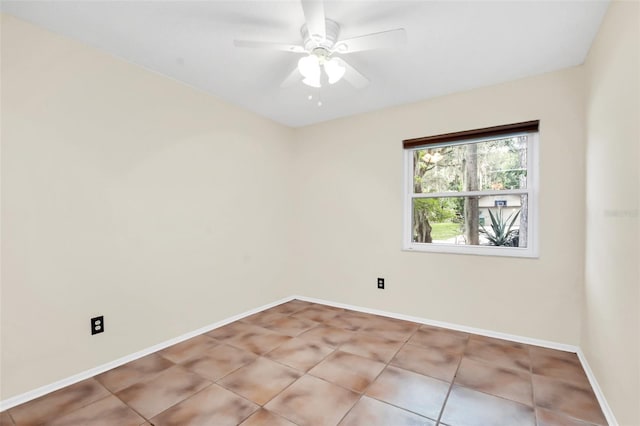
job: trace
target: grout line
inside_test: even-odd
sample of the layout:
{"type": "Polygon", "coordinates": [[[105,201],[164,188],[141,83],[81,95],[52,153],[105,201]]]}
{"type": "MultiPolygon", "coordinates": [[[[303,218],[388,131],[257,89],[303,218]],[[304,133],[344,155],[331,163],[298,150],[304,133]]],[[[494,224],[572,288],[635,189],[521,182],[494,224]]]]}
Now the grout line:
{"type": "MultiPolygon", "coordinates": [[[[67,416],[87,407],[93,404],[101,401],[112,396],[111,392],[107,389],[107,390],[110,394],[101,398],[100,398],[82,406],[72,410],[68,412],[63,413],[62,415],[56,416],[55,415],[55,419],[58,419],[67,416]]],[[[47,423],[51,420],[47,419],[47,423]]]]}
{"type": "MultiPolygon", "coordinates": [[[[142,413],[138,412],[135,408],[131,406],[126,402],[122,399],[114,392],[109,389],[103,384],[94,376],[93,378],[102,386],[114,397],[118,399],[120,401],[127,407],[137,414],[143,419],[146,421],[140,425],[143,425],[148,421],[150,422],[142,413]]],[[[162,370],[163,371],[164,371],[169,368],[176,364],[174,364],[170,367],[168,367],[162,370]]],[[[121,391],[125,389],[127,388],[122,388],[121,391]]],[[[135,383],[131,385],[132,387],[135,383]]]]}
{"type": "Polygon", "coordinates": [[[379,402],[396,408],[402,411],[404,411],[415,415],[425,419],[430,420],[436,423],[437,425],[437,420],[434,419],[423,414],[404,407],[399,406],[391,402],[382,400],[370,395],[362,395],[367,397],[379,402]]]}
{"type": "MultiPolygon", "coordinates": [[[[327,345],[322,345],[333,349],[313,366],[306,371],[302,371],[302,375],[283,388],[268,401],[263,404],[262,407],[275,399],[301,379],[303,377],[307,375],[321,380],[325,380],[309,373],[311,370],[333,354],[338,351],[338,347],[327,345]]],[[[301,332],[295,336],[289,336],[294,339],[310,330],[312,330],[325,325],[325,321],[320,322],[305,318],[307,320],[317,324],[317,325],[301,332]]],[[[303,318],[297,318],[292,316],[308,307],[306,307],[286,315],[289,318],[293,317],[295,319],[302,320],[303,318]]],[[[264,358],[289,368],[291,368],[295,370],[300,371],[290,366],[269,358],[264,358]]],[[[297,425],[293,420],[278,413],[272,412],[270,412],[279,416],[297,425]]],[[[283,345],[281,345],[274,348],[270,351],[264,354],[265,355],[274,351],[283,345]]],[[[317,344],[314,342],[308,342],[303,339],[299,339],[309,344],[317,344]]]]}
{"type": "Polygon", "coordinates": [[[340,418],[336,424],[337,425],[339,425],[351,412],[355,407],[362,399],[364,395],[364,393],[360,393],[358,396],[357,400],[355,402],[344,415],[340,418]]]}
{"type": "MultiPolygon", "coordinates": [[[[222,379],[247,366],[255,362],[260,358],[271,361],[283,366],[300,372],[301,371],[290,366],[277,361],[266,357],[265,355],[274,351],[287,342],[285,342],[260,355],[253,353],[251,354],[257,355],[257,358],[251,362],[245,365],[241,366],[229,373],[215,381],[215,384],[233,393],[246,400],[248,400],[262,408],[267,404],[276,398],[285,391],[289,388],[301,378],[308,374],[308,372],[302,372],[301,376],[297,378],[290,383],[282,389],[271,398],[263,404],[259,404],[237,393],[233,390],[226,387],[219,383],[222,379]]],[[[286,336],[291,338],[295,338],[304,333],[316,327],[325,324],[316,322],[318,321],[308,320],[317,324],[318,325],[303,331],[296,336],[292,336],[286,335],[286,336]]],[[[302,308],[293,312],[286,314],[282,314],[286,317],[289,318],[300,319],[292,316],[309,306],[306,306],[302,308]]],[[[278,413],[273,412],[269,411],[273,414],[283,418],[297,425],[294,421],[278,413]]],[[[317,365],[337,350],[337,348],[333,349],[334,349],[315,365],[317,365]]],[[[268,329],[264,327],[258,326],[273,333],[282,334],[275,331],[268,329]]],[[[228,346],[236,347],[223,341],[220,342],[230,345],[228,346]]],[[[236,348],[247,352],[250,352],[245,349],[236,348]]],[[[250,414],[253,415],[255,412],[250,414]]]]}
{"type": "MultiPolygon", "coordinates": [[[[185,398],[184,398],[168,407],[160,412],[152,416],[152,417],[156,417],[171,409],[185,401],[191,398],[209,388],[215,384],[209,380],[208,380],[210,383],[202,389],[192,394],[185,398]]],[[[143,416],[150,424],[151,422],[151,418],[146,418],[148,417],[143,416]]]]}
{"type": "MultiPolygon", "coordinates": [[[[415,412],[402,407],[400,407],[386,401],[382,401],[376,398],[371,396],[365,395],[367,391],[376,381],[391,364],[393,360],[402,349],[407,345],[409,341],[417,332],[421,328],[418,326],[406,339],[403,343],[389,360],[375,377],[371,380],[369,384],[364,388],[355,404],[350,408],[340,420],[338,424],[348,416],[348,415],[364,396],[374,399],[382,403],[390,405],[402,410],[413,413],[422,417],[432,420],[432,419],[415,412]]],[[[358,311],[348,310],[352,312],[356,312],[358,311]]],[[[361,331],[359,329],[355,331],[361,331]]]]}
{"type": "MultiPolygon", "coordinates": [[[[509,402],[519,404],[531,408],[534,412],[535,417],[537,420],[537,413],[536,408],[539,408],[535,403],[535,390],[532,382],[534,374],[532,369],[533,365],[530,361],[529,368],[529,375],[530,379],[529,383],[532,390],[532,405],[526,404],[504,396],[497,395],[461,384],[457,384],[457,386],[461,387],[496,398],[498,398],[509,402]]],[[[496,368],[504,369],[527,374],[524,371],[492,363],[492,362],[480,359],[470,358],[472,361],[496,368]]],[[[565,412],[554,409],[546,409],[550,411],[580,422],[588,423],[588,421],[580,418],[575,417],[565,412]]],[[[550,376],[541,375],[541,377],[545,377],[563,382],[572,383],[577,383],[573,381],[550,376]]],[[[532,347],[528,345],[528,350],[531,362],[531,351],[532,347]]]]}
{"type": "MultiPolygon", "coordinates": [[[[361,392],[357,392],[351,389],[318,376],[313,375],[310,371],[325,360],[340,350],[340,349],[346,342],[342,343],[337,346],[321,360],[301,376],[307,375],[323,381],[334,386],[337,386],[350,392],[357,394],[358,398],[355,402],[338,421],[339,424],[353,409],[359,402],[365,394],[367,390],[378,378],[401,349],[405,346],[408,341],[417,331],[419,327],[416,328],[406,339],[400,347],[396,350],[391,358],[386,363],[356,354],[347,353],[354,356],[359,356],[365,359],[369,359],[373,361],[382,363],[384,366],[380,371],[361,392]]],[[[339,314],[321,322],[319,322],[316,328],[321,326],[330,327],[343,330],[342,328],[329,325],[326,322],[335,318],[342,313],[349,312],[357,312],[352,310],[341,308],[342,310],[339,314]]],[[[345,329],[355,336],[362,330],[359,328],[355,330],[345,329]]],[[[373,334],[378,337],[383,337],[385,336],[380,336],[373,334]]],[[[279,394],[285,391],[286,387],[279,394]]],[[[372,334],[364,332],[365,334],[372,334]]]]}
{"type": "MultiPolygon", "coordinates": [[[[295,426],[301,426],[297,423],[296,423],[292,420],[274,411],[270,411],[263,408],[266,411],[271,414],[275,416],[283,419],[291,423],[295,426]]],[[[255,412],[251,414],[255,414],[255,412]]]]}
{"type": "MultiPolygon", "coordinates": [[[[530,379],[529,383],[532,389],[532,401],[533,399],[533,388],[532,381],[533,375],[531,362],[529,365],[529,373],[515,368],[507,367],[482,359],[467,357],[467,359],[480,364],[483,364],[489,367],[507,370],[523,374],[529,374],[530,379]]],[[[534,401],[529,405],[504,396],[497,395],[462,384],[457,383],[457,386],[490,396],[496,398],[498,398],[513,403],[519,404],[531,408],[535,410],[536,406],[534,401]]],[[[461,356],[460,364],[465,357],[464,352],[461,356]]],[[[459,369],[459,365],[454,378],[454,381],[459,369]]],[[[526,349],[530,352],[530,348],[526,349]]]]}
{"type": "MultiPolygon", "coordinates": [[[[67,412],[63,412],[62,414],[54,416],[57,419],[66,416],[86,407],[92,404],[103,400],[107,398],[114,394],[101,383],[93,377],[91,377],[85,380],[89,380],[93,379],[98,385],[100,387],[107,391],[109,395],[93,400],[82,405],[67,412]]],[[[17,424],[10,412],[11,409],[16,407],[11,407],[13,408],[5,410],[10,417],[14,424],[17,424]]],[[[60,389],[61,390],[65,389],[73,385],[70,385],[60,389]]],[[[47,396],[45,395],[35,399],[43,398],[47,396]]]]}
{"type": "MultiPolygon", "coordinates": [[[[234,373],[240,369],[245,367],[255,362],[260,356],[253,353],[249,351],[243,350],[244,351],[253,355],[256,355],[256,358],[250,361],[245,364],[241,365],[234,369],[221,376],[213,381],[213,383],[220,385],[219,382],[230,375],[234,373]]],[[[235,347],[231,345],[226,345],[235,349],[240,349],[235,347]]],[[[196,374],[198,373],[193,372],[196,374]]],[[[210,380],[212,379],[207,379],[210,380]]]]}
{"type": "Polygon", "coordinates": [[[470,340],[471,336],[468,336],[466,340],[464,349],[461,354],[459,362],[455,372],[451,380],[451,382],[439,414],[436,420],[436,424],[440,424],[449,397],[455,382],[456,377],[460,368],[465,353],[470,340]]]}
{"type": "Polygon", "coordinates": [[[295,370],[302,373],[302,375],[310,374],[309,373],[309,371],[322,362],[328,357],[336,351],[332,347],[332,351],[327,354],[327,355],[323,357],[315,364],[312,367],[305,371],[303,371],[297,368],[287,364],[279,360],[273,359],[265,356],[268,354],[280,348],[278,347],[273,350],[269,352],[260,357],[262,357],[267,360],[274,362],[284,367],[295,370]]]}
{"type": "Polygon", "coordinates": [[[241,395],[232,389],[230,389],[218,383],[212,383],[212,385],[215,385],[245,400],[260,407],[263,407],[263,405],[251,400],[245,396],[241,395]]]}
{"type": "Polygon", "coordinates": [[[530,373],[530,381],[531,391],[532,403],[534,418],[536,422],[537,425],[538,423],[538,412],[536,408],[535,389],[533,383],[533,360],[531,346],[528,346],[529,359],[530,369],[529,367],[530,373]]]}
{"type": "MultiPolygon", "coordinates": [[[[506,397],[493,394],[489,393],[485,391],[472,388],[468,386],[457,383],[456,386],[463,388],[495,398],[503,400],[512,403],[521,405],[530,408],[535,409],[535,406],[526,404],[506,397]]],[[[559,412],[565,416],[569,416],[568,414],[555,410],[548,410],[550,411],[559,412]]],[[[580,420],[584,422],[587,420],[580,420]]]]}

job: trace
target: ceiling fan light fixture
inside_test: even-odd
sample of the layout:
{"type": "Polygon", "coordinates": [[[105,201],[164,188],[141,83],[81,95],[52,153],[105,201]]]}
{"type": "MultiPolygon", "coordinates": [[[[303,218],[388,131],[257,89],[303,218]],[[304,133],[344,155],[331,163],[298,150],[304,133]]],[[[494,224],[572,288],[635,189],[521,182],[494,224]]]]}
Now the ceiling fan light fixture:
{"type": "Polygon", "coordinates": [[[327,75],[329,84],[333,84],[339,81],[344,75],[347,69],[341,64],[340,60],[336,58],[332,58],[324,63],[324,70],[327,75]]]}
{"type": "Polygon", "coordinates": [[[319,58],[314,55],[309,55],[301,58],[298,62],[298,69],[304,77],[311,77],[320,74],[320,65],[319,58]]]}
{"type": "Polygon", "coordinates": [[[318,77],[308,77],[303,79],[302,81],[305,85],[316,88],[321,88],[320,75],[316,76],[318,77]]]}
{"type": "Polygon", "coordinates": [[[320,76],[321,78],[320,59],[315,55],[310,55],[301,58],[298,62],[298,69],[304,78],[303,83],[309,86],[319,88],[317,87],[321,87],[320,76]]]}

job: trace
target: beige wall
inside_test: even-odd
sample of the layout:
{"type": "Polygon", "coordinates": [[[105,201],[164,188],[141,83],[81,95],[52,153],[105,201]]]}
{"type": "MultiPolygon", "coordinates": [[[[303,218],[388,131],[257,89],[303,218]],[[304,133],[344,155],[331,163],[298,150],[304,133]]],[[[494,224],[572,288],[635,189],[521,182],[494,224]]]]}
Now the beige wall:
{"type": "Polygon", "coordinates": [[[291,294],[288,284],[288,242],[289,165],[292,153],[292,130],[253,115],[183,85],[5,15],[2,19],[2,340],[2,399],[22,393],[291,294]],[[105,314],[106,334],[89,336],[89,317],[105,314]]]}
{"type": "Polygon", "coordinates": [[[640,10],[638,2],[614,3],[610,7],[586,62],[587,78],[587,219],[585,297],[581,346],[618,420],[621,425],[640,425],[640,293],[640,229],[639,225],[640,205],[640,10]]]}
{"type": "Polygon", "coordinates": [[[583,273],[584,221],[584,179],[583,73],[579,67],[567,70],[308,127],[297,130],[297,190],[299,197],[295,209],[298,224],[296,252],[300,261],[297,280],[304,295],[502,332],[571,344],[578,344],[583,273]],[[402,219],[403,139],[524,121],[540,119],[540,259],[532,259],[407,252],[401,251],[402,219]],[[376,288],[377,276],[386,278],[386,290],[376,288]]]}

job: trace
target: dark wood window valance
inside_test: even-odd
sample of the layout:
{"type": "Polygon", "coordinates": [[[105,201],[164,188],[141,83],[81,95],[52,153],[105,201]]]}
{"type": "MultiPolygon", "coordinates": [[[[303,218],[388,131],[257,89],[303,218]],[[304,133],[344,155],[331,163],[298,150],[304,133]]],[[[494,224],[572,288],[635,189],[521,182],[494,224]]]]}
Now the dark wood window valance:
{"type": "Polygon", "coordinates": [[[537,132],[539,129],[539,120],[534,120],[525,122],[496,126],[487,128],[463,131],[431,136],[409,139],[403,141],[403,148],[408,149],[449,142],[456,142],[466,140],[492,137],[525,132],[537,132]]]}

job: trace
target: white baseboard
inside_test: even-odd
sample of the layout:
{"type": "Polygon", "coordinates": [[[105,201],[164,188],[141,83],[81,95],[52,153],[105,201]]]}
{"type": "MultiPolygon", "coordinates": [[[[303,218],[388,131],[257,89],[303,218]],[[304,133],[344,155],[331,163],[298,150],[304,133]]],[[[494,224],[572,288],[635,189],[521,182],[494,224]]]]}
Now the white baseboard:
{"type": "Polygon", "coordinates": [[[236,315],[168,340],[112,361],[55,382],[1,401],[0,402],[0,412],[40,397],[65,387],[87,379],[117,367],[186,340],[251,315],[289,301],[294,297],[287,297],[282,299],[236,315]]]}
{"type": "Polygon", "coordinates": [[[295,299],[393,318],[460,331],[527,344],[576,353],[580,360],[604,414],[610,426],[617,426],[618,424],[612,411],[582,351],[578,346],[498,332],[428,319],[336,302],[297,295],[283,298],[279,300],[233,316],[126,356],[25,393],[0,401],[0,412],[11,408],[104,372],[183,341],[259,312],[289,301],[295,299]]]}
{"type": "Polygon", "coordinates": [[[299,299],[305,301],[322,304],[367,313],[429,325],[475,334],[511,341],[569,352],[576,353],[579,349],[577,346],[526,337],[466,326],[445,322],[433,320],[380,310],[329,301],[315,298],[311,298],[303,296],[293,296],[294,299],[299,299]]]}
{"type": "Polygon", "coordinates": [[[618,426],[619,424],[616,419],[612,410],[607,402],[603,392],[599,385],[595,376],[587,361],[586,357],[581,348],[578,348],[577,354],[582,364],[584,370],[589,380],[591,386],[596,396],[607,421],[609,424],[609,426],[618,426]]]}

